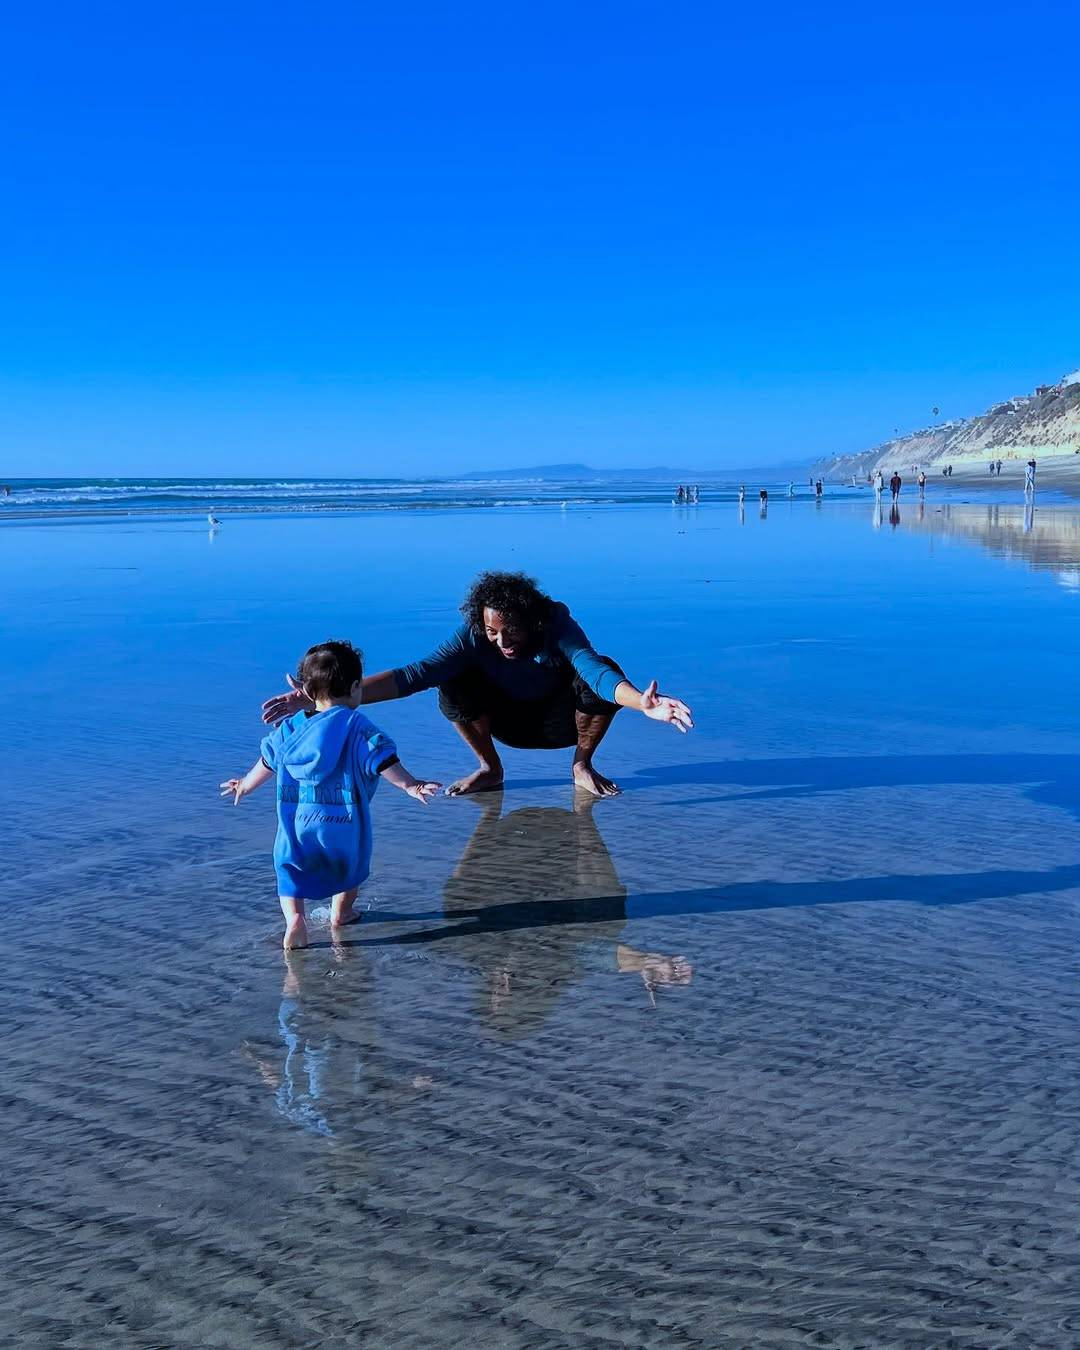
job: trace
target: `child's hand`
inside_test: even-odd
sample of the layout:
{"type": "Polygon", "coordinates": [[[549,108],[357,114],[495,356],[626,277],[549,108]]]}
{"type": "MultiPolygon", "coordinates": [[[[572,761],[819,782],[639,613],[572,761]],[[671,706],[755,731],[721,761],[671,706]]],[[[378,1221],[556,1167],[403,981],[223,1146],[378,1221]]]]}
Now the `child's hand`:
{"type": "Polygon", "coordinates": [[[232,795],[234,800],[233,804],[238,805],[240,801],[247,793],[245,787],[245,779],[232,778],[220,784],[220,794],[223,798],[232,795]]]}
{"type": "Polygon", "coordinates": [[[427,806],[430,799],[441,790],[442,784],[438,782],[419,781],[405,788],[406,793],[427,806]]]}

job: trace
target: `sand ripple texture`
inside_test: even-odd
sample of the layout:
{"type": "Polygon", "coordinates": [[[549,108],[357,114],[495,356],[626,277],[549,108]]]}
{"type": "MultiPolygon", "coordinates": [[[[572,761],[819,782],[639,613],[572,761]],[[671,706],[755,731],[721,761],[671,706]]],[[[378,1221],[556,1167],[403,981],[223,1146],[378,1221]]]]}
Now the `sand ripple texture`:
{"type": "MultiPolygon", "coordinates": [[[[431,851],[380,882],[371,920],[336,948],[319,929],[315,949],[284,963],[271,925],[232,911],[184,865],[184,840],[153,883],[170,900],[116,925],[73,908],[45,930],[31,924],[8,958],[19,994],[4,1016],[3,1343],[22,1346],[544,1346],[770,1345],[1053,1346],[1080,1342],[1077,1122],[1080,1112],[1075,891],[961,904],[860,903],[728,906],[684,875],[685,905],[623,888],[591,815],[502,804],[461,847],[462,816],[441,815],[431,851]],[[647,989],[640,954],[687,957],[693,977],[647,989]],[[411,877],[443,867],[442,904],[416,905],[411,877]],[[176,914],[206,926],[178,945],[176,914]]],[[[628,796],[617,834],[627,874],[648,864],[628,796]]],[[[229,863],[230,882],[267,890],[262,858],[229,863]]]]}
{"type": "MultiPolygon", "coordinates": [[[[5,997],[0,1005],[0,1345],[18,1350],[555,1347],[1069,1347],[1080,1345],[1080,991],[1080,724],[1074,692],[1077,593],[1046,572],[938,532],[875,530],[871,515],[795,504],[764,519],[725,514],[560,515],[542,531],[504,513],[431,519],[423,532],[390,519],[231,523],[211,542],[202,530],[20,526],[0,535],[10,602],[0,605],[5,722],[5,997]],[[259,698],[312,639],[351,634],[377,663],[415,657],[441,639],[478,557],[468,530],[491,557],[534,569],[631,671],[675,680],[700,722],[688,739],[621,715],[603,752],[626,795],[590,809],[573,799],[566,756],[509,752],[506,795],[430,806],[380,790],[368,917],[337,944],[315,923],[312,949],[284,962],[271,868],[272,800],[219,804],[215,786],[257,755],[259,698]],[[315,595],[305,556],[341,558],[315,595]],[[630,538],[642,575],[624,575],[630,538]]],[[[465,766],[456,736],[424,696],[379,710],[410,768],[445,776],[465,766]]]]}

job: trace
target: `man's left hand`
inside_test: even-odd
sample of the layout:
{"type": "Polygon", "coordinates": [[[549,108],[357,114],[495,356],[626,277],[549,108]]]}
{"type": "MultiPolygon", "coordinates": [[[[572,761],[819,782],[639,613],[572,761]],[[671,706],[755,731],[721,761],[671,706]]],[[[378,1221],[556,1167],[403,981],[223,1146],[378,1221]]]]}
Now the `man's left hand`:
{"type": "Polygon", "coordinates": [[[641,711],[651,719],[668,723],[684,734],[693,728],[694,724],[690,709],[679,699],[658,693],[657,681],[653,680],[641,695],[641,711]]]}

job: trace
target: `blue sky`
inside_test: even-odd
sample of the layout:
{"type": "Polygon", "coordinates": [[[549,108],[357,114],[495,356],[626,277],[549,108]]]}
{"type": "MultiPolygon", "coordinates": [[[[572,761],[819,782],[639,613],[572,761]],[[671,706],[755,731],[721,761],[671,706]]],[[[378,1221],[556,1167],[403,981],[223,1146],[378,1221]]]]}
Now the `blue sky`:
{"type": "Polygon", "coordinates": [[[866,4],[652,5],[345,5],[57,6],[7,15],[0,64],[0,474],[407,473],[573,460],[602,465],[734,466],[855,449],[941,416],[963,415],[1080,366],[1080,84],[1075,73],[1080,11],[1067,4],[921,4],[884,9],[866,4]]]}

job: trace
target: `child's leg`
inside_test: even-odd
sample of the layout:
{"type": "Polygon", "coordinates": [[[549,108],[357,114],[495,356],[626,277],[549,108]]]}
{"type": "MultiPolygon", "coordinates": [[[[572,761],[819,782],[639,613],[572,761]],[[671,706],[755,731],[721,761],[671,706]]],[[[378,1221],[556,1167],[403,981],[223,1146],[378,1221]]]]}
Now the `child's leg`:
{"type": "Polygon", "coordinates": [[[304,904],[303,900],[279,895],[279,902],[287,925],[282,945],[287,951],[307,946],[307,935],[304,904]]]}
{"type": "Polygon", "coordinates": [[[358,888],[351,889],[334,895],[332,900],[331,911],[331,926],[344,926],[359,921],[361,915],[352,909],[358,893],[358,888]]]}

